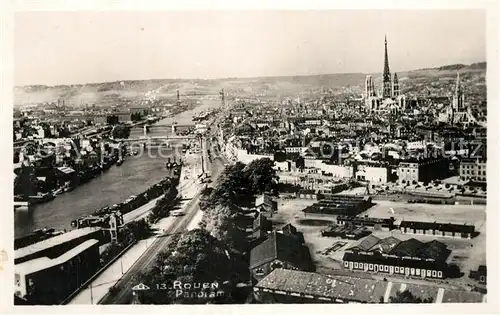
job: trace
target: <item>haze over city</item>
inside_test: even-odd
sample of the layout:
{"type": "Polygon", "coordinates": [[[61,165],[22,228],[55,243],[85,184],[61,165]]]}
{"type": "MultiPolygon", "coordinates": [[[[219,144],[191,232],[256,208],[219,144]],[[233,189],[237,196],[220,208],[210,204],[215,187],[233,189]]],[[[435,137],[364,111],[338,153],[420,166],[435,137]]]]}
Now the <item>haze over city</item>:
{"type": "Polygon", "coordinates": [[[379,73],[382,69],[384,35],[387,34],[391,71],[401,71],[460,63],[468,64],[485,60],[485,11],[464,10],[430,11],[332,11],[265,11],[115,12],[24,12],[15,14],[15,66],[14,81],[16,86],[36,84],[51,85],[130,80],[173,78],[210,78],[301,75],[327,73],[379,73]]]}

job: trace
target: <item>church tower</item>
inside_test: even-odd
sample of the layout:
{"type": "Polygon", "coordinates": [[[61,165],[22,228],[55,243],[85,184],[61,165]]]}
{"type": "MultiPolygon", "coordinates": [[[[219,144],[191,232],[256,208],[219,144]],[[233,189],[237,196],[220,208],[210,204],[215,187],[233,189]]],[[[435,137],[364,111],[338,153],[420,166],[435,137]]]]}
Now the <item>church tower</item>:
{"type": "Polygon", "coordinates": [[[391,76],[389,66],[388,56],[387,45],[387,38],[385,35],[385,52],[384,61],[383,82],[383,94],[382,96],[384,99],[393,97],[392,96],[392,91],[391,76]]]}
{"type": "Polygon", "coordinates": [[[392,85],[393,98],[398,98],[396,97],[400,96],[400,88],[398,80],[398,77],[396,73],[395,72],[393,79],[393,87],[392,85]]]}
{"type": "Polygon", "coordinates": [[[367,75],[366,77],[365,84],[365,97],[367,98],[375,96],[375,94],[373,82],[371,75],[367,75]]]}
{"type": "Polygon", "coordinates": [[[367,75],[365,81],[365,99],[368,99],[371,95],[371,77],[370,75],[367,75]]]}
{"type": "Polygon", "coordinates": [[[453,110],[456,111],[462,111],[464,108],[464,95],[461,84],[459,74],[459,72],[457,72],[457,77],[456,82],[455,91],[453,99],[453,110]]]}

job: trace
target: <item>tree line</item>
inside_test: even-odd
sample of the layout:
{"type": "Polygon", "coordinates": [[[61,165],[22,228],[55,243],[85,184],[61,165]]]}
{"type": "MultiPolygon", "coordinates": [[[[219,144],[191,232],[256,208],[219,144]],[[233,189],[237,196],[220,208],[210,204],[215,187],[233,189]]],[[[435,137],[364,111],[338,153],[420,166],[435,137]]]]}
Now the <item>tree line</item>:
{"type": "Polygon", "coordinates": [[[164,286],[166,290],[148,290],[141,294],[140,299],[141,303],[161,304],[180,303],[198,304],[213,303],[231,303],[238,302],[233,294],[238,283],[243,282],[247,283],[249,279],[248,262],[248,246],[244,224],[237,218],[243,214],[242,205],[247,205],[253,201],[253,195],[265,192],[275,193],[276,189],[277,175],[273,167],[275,162],[267,158],[252,161],[247,165],[239,162],[226,167],[212,189],[204,190],[203,202],[199,205],[203,210],[203,216],[199,228],[178,236],[170,243],[168,248],[159,255],[152,269],[142,273],[137,280],[152,286],[164,286]],[[180,292],[174,288],[174,283],[213,283],[217,283],[217,289],[211,288],[195,290],[184,290],[180,292]]]}

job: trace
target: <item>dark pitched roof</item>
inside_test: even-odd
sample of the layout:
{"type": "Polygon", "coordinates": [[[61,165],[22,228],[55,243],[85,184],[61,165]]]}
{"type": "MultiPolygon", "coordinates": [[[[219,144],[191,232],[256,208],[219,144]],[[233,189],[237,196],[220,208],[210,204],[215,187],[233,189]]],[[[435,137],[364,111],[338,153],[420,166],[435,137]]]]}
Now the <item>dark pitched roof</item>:
{"type": "Polygon", "coordinates": [[[285,225],[281,230],[283,234],[295,237],[299,240],[301,244],[304,244],[305,240],[302,232],[298,231],[293,225],[289,223],[290,224],[285,225]]]}
{"type": "Polygon", "coordinates": [[[297,267],[302,269],[309,270],[313,266],[309,250],[307,247],[301,244],[300,240],[296,237],[287,235],[274,231],[266,240],[252,249],[250,253],[250,269],[252,269],[266,263],[277,259],[288,262],[297,267]]]}
{"type": "Polygon", "coordinates": [[[378,251],[382,253],[387,254],[391,252],[400,242],[402,241],[392,236],[388,237],[383,239],[371,248],[370,247],[370,251],[378,251]]]}
{"type": "Polygon", "coordinates": [[[373,247],[380,242],[380,238],[377,237],[371,234],[363,239],[357,244],[351,247],[350,249],[355,250],[363,251],[367,251],[373,247]]]}
{"type": "Polygon", "coordinates": [[[297,229],[291,224],[289,223],[284,226],[283,226],[281,230],[282,230],[284,234],[288,235],[297,233],[297,229]]]}
{"type": "Polygon", "coordinates": [[[400,242],[390,253],[392,255],[400,256],[401,257],[418,257],[418,254],[421,248],[423,247],[424,243],[423,243],[418,240],[414,238],[412,238],[405,241],[400,242]]]}
{"type": "Polygon", "coordinates": [[[418,254],[419,257],[423,259],[432,259],[436,261],[445,261],[448,257],[451,252],[444,243],[442,243],[436,240],[434,240],[424,244],[424,245],[420,250],[418,254]]]}

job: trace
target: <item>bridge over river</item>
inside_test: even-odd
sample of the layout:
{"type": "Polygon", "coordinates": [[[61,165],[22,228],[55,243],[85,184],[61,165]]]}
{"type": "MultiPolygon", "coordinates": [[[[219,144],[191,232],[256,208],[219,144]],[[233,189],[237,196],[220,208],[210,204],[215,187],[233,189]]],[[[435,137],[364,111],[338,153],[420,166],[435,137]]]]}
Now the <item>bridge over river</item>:
{"type": "MultiPolygon", "coordinates": [[[[128,157],[121,166],[113,166],[107,171],[91,181],[76,188],[72,191],[60,195],[48,203],[37,205],[30,211],[15,211],[15,237],[26,235],[36,229],[47,227],[52,227],[58,229],[69,229],[71,220],[88,214],[102,207],[121,202],[134,194],[138,194],[170,174],[165,165],[168,158],[178,157],[175,147],[178,142],[186,141],[180,138],[169,139],[170,146],[161,146],[147,151],[154,151],[153,154],[140,154],[128,157]]],[[[152,126],[147,134],[148,137],[172,137],[171,128],[165,127],[173,125],[174,120],[180,126],[194,126],[195,124],[192,120],[192,116],[202,111],[220,106],[220,101],[205,100],[196,108],[162,120],[152,126]]],[[[130,139],[137,139],[144,136],[143,128],[133,128],[130,135],[130,139]]]]}

